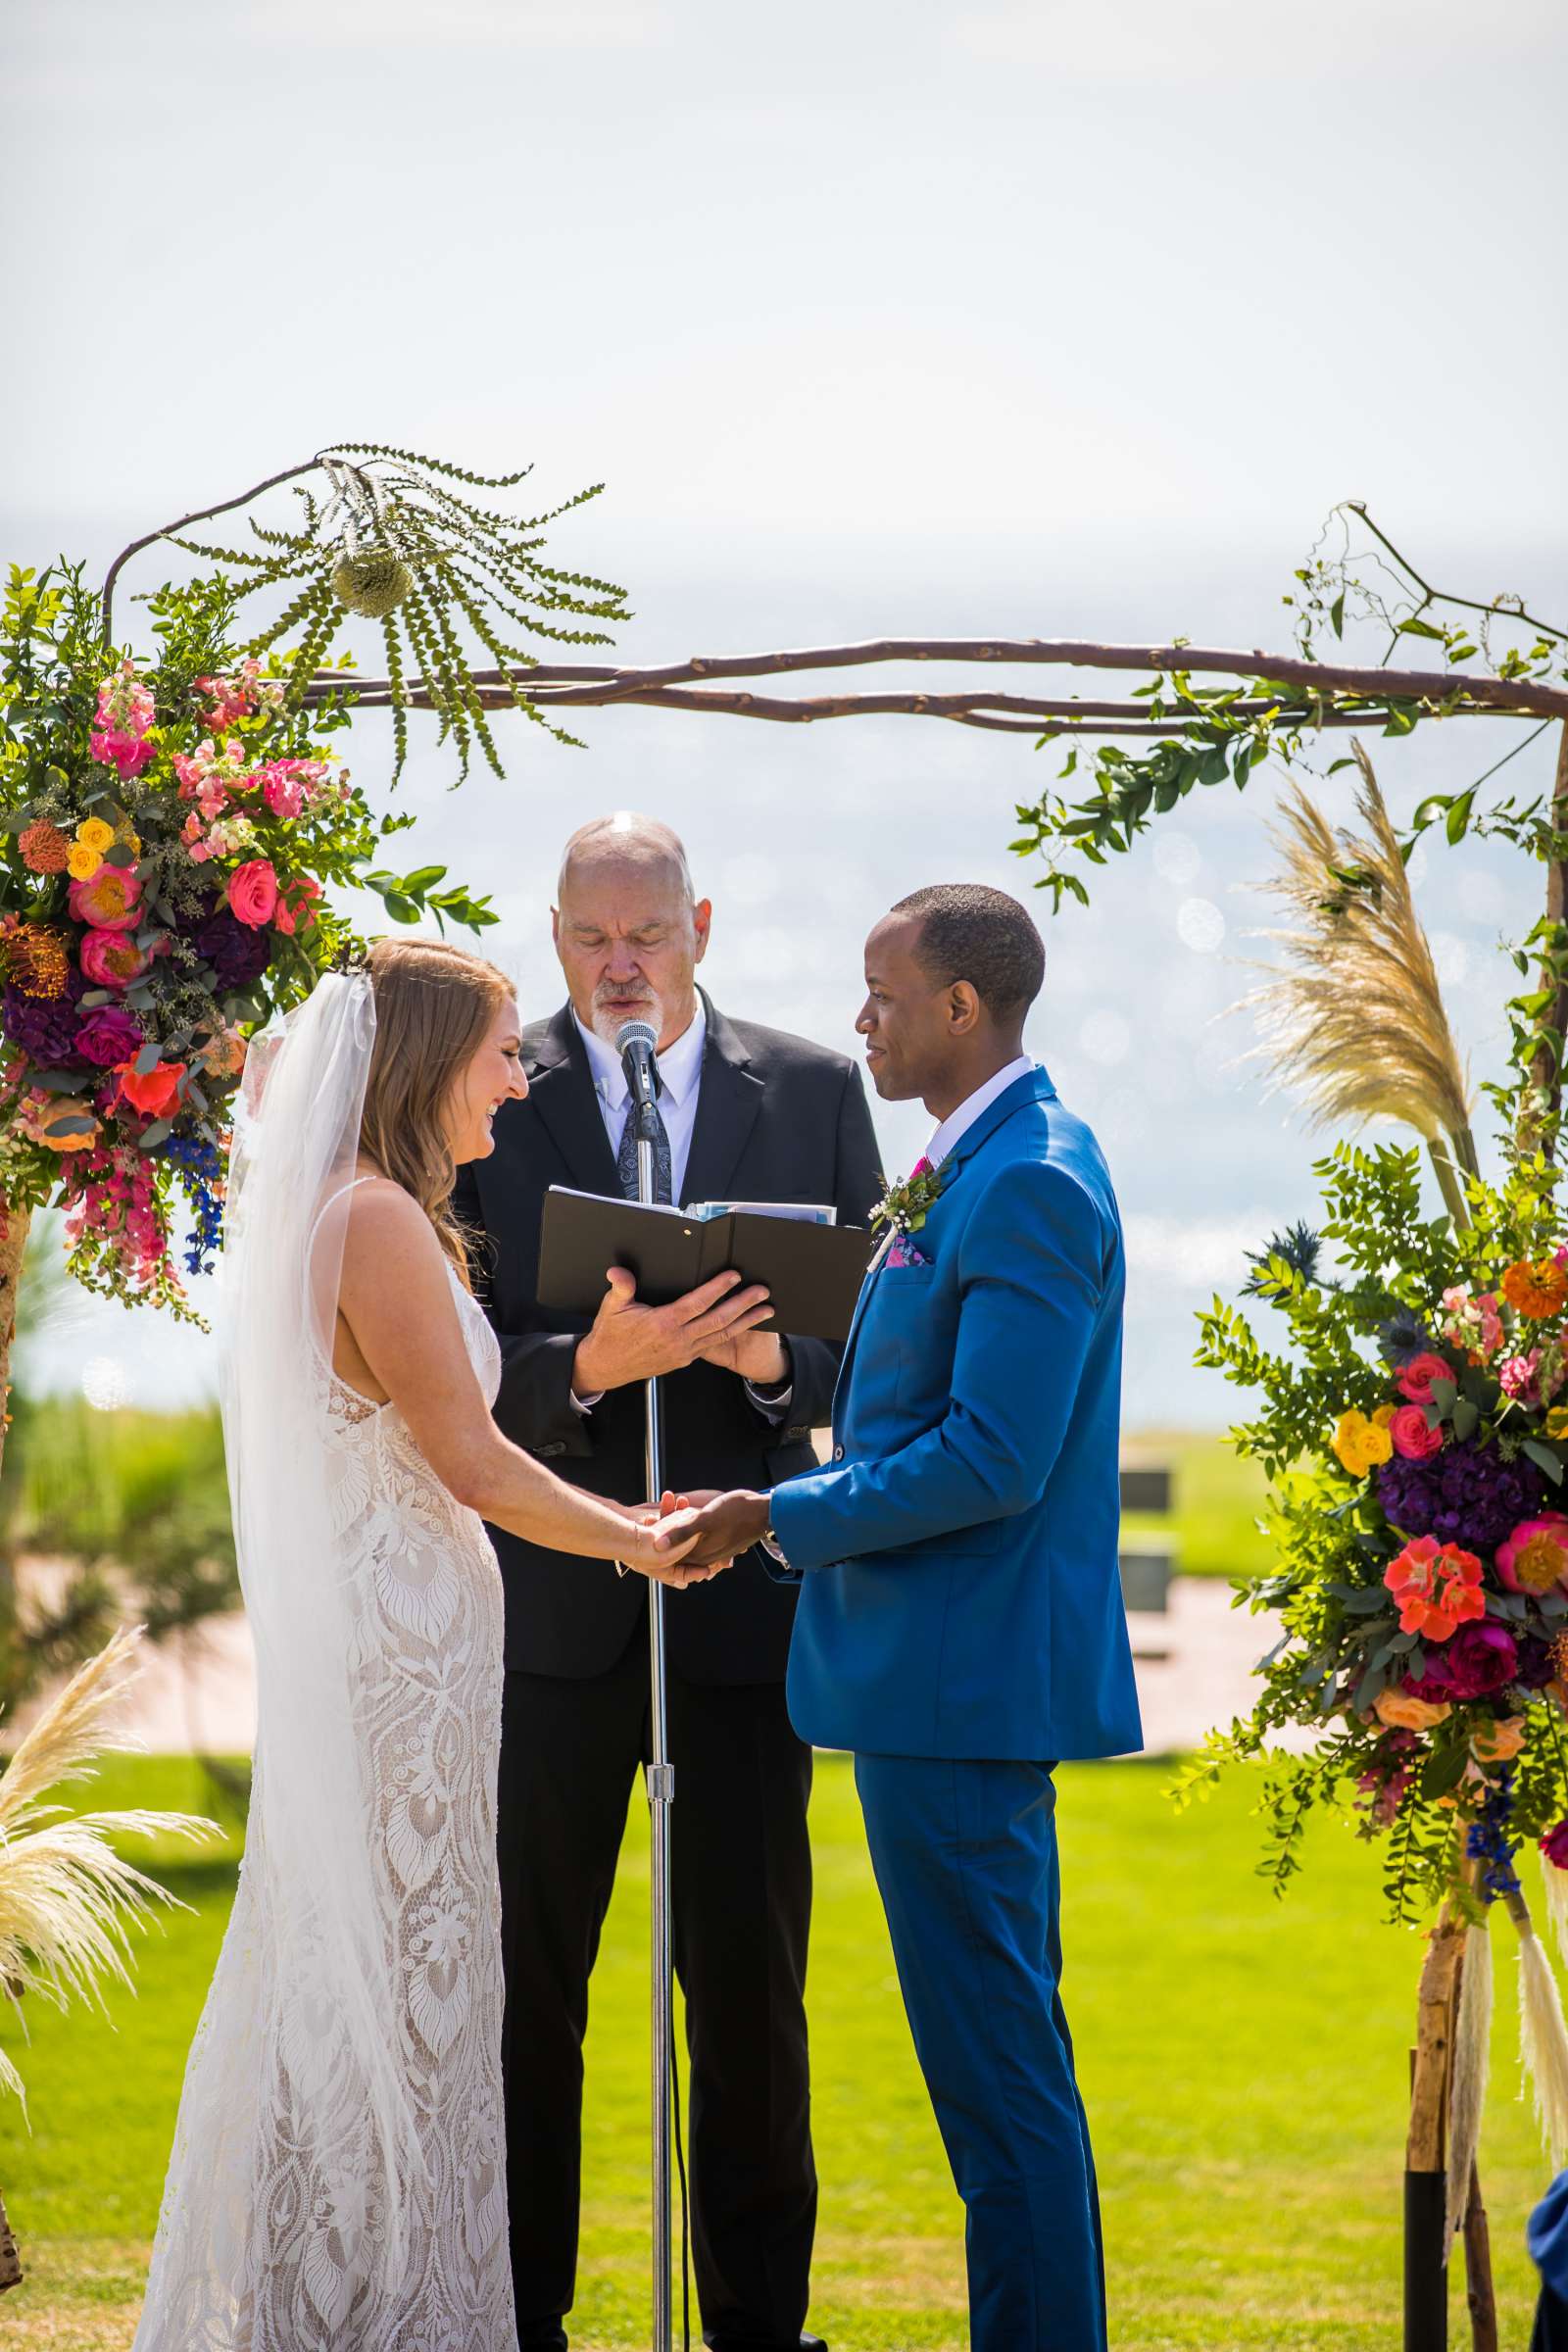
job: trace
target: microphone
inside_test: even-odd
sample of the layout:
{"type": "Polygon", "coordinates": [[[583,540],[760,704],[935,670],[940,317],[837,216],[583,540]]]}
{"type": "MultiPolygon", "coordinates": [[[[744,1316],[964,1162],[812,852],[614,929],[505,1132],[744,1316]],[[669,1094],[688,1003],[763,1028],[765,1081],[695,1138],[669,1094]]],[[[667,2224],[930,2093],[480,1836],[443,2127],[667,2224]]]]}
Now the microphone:
{"type": "Polygon", "coordinates": [[[634,1019],[623,1023],[616,1033],[614,1043],[620,1055],[628,1089],[634,1103],[639,1109],[652,1106],[662,1089],[657,1058],[658,1035],[651,1023],[634,1019]]]}

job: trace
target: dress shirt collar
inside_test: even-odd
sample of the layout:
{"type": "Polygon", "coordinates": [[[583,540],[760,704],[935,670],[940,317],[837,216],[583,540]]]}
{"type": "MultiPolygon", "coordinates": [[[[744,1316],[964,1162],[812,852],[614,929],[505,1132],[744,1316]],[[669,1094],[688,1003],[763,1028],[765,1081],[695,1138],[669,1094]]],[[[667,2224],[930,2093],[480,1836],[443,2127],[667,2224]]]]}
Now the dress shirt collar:
{"type": "Polygon", "coordinates": [[[927,1148],[925,1155],[933,1169],[940,1165],[983,1112],[1020,1078],[1038,1067],[1028,1055],[1019,1055],[995,1074],[960,1103],[937,1128],[927,1148]]]}
{"type": "MultiPolygon", "coordinates": [[[[684,1105],[695,1094],[700,1083],[707,1032],[706,1006],[699,993],[695,1013],[686,1031],[657,1059],[663,1093],[674,1105],[684,1105]]],[[[612,1046],[585,1026],[573,1010],[572,1018],[587,1052],[596,1092],[611,1111],[623,1108],[630,1098],[620,1057],[612,1046]]]]}

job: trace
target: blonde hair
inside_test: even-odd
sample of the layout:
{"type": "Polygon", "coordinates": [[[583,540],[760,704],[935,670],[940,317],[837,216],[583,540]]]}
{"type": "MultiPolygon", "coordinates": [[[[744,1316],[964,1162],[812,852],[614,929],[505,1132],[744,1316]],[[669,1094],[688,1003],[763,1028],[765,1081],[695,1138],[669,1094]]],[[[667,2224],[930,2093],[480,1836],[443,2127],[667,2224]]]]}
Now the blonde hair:
{"type": "Polygon", "coordinates": [[[361,1123],[361,1148],[382,1173],[412,1196],[426,1214],[447,1256],[466,1286],[468,1277],[464,1232],[450,1204],[457,1172],[443,1128],[443,1115],[454,1087],[477,1052],[496,1013],[514,994],[514,982],[498,966],[455,946],[429,940],[383,938],[371,945],[368,962],[374,997],[376,1027],[361,1123]]]}

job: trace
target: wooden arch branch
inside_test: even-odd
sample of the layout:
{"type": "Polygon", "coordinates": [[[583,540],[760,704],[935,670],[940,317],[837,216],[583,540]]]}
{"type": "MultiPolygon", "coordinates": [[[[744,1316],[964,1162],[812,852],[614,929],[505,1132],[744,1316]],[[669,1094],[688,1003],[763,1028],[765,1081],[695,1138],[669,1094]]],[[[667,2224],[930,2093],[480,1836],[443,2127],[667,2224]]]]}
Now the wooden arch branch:
{"type": "MultiPolygon", "coordinates": [[[[1174,644],[1131,646],[1071,639],[889,639],[722,657],[695,657],[677,663],[640,667],[556,662],[472,673],[481,700],[487,707],[507,707],[513,683],[540,710],[598,708],[623,703],[796,723],[853,715],[910,714],[1019,732],[1170,736],[1185,732],[1202,717],[1201,705],[1186,701],[1152,716],[1149,697],[1123,701],[1034,698],[998,690],[944,693],[916,690],[781,698],[723,688],[718,681],[894,663],[1068,666],[1112,671],[1214,675],[1257,682],[1266,692],[1223,706],[1231,717],[1273,717],[1312,727],[1373,724],[1390,703],[1417,703],[1449,715],[1501,715],[1568,720],[1568,688],[1455,669],[1412,669],[1321,663],[1293,655],[1174,644]],[[1337,708],[1337,697],[1353,698],[1355,709],[1337,708]]],[[[324,672],[306,692],[307,701],[320,700],[350,684],[360,708],[389,707],[394,698],[389,681],[324,672]]],[[[416,679],[403,698],[413,708],[432,707],[427,690],[416,679]]]]}

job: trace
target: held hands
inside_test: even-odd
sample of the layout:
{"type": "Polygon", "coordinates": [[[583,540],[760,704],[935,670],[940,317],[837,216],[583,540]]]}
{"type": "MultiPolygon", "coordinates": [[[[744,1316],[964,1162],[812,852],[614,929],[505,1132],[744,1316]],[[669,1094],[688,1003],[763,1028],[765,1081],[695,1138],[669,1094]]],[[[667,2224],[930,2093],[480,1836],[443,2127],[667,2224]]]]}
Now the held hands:
{"type": "Polygon", "coordinates": [[[770,1520],[770,1497],[764,1494],[741,1490],[732,1492],[697,1491],[664,1500],[678,1504],[675,1520],[664,1520],[665,1527],[679,1526],[684,1546],[682,1556],[687,1572],[700,1572],[713,1562],[725,1565],[761,1541],[770,1520]]]}
{"type": "Polygon", "coordinates": [[[698,1564],[689,1558],[695,1540],[696,1512],[673,1494],[665,1493],[661,1506],[611,1506],[622,1510],[627,1522],[628,1544],[618,1564],[623,1571],[629,1568],[677,1590],[708,1581],[730,1562],[716,1556],[698,1564]]]}
{"type": "Polygon", "coordinates": [[[779,1335],[756,1330],[771,1313],[767,1290],[758,1285],[740,1289],[740,1275],[728,1270],[664,1307],[651,1307],[636,1300],[634,1276],[627,1269],[612,1267],[607,1273],[608,1290],[593,1325],[575,1350],[572,1386],[584,1397],[679,1370],[698,1360],[706,1360],[760,1385],[774,1385],[785,1377],[789,1365],[779,1335]]]}

